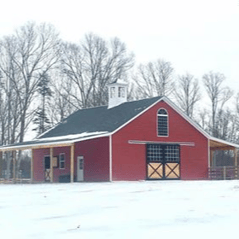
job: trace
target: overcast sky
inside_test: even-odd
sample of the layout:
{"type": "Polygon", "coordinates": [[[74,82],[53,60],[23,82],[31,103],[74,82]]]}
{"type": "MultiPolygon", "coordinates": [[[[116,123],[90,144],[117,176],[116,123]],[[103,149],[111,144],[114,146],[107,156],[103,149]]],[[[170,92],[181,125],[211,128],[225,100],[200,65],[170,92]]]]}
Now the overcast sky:
{"type": "Polygon", "coordinates": [[[236,92],[239,91],[239,0],[149,0],[69,0],[65,1],[57,0],[7,0],[3,2],[2,0],[0,5],[1,7],[0,20],[0,37],[4,35],[13,33],[14,29],[30,20],[34,20],[38,23],[43,22],[48,22],[53,24],[61,34],[61,37],[65,40],[76,42],[80,40],[85,33],[93,32],[107,39],[116,36],[126,43],[128,49],[134,52],[138,63],[145,63],[161,58],[171,62],[177,74],[181,74],[188,72],[200,79],[203,74],[211,70],[220,72],[225,74],[227,81],[225,84],[233,88],[236,92]]]}

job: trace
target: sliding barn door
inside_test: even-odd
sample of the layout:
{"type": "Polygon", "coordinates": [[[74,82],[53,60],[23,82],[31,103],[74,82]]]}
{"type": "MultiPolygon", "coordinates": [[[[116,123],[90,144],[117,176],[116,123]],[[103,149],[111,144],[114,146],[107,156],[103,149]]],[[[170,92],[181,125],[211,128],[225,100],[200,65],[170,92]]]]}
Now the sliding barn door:
{"type": "Polygon", "coordinates": [[[147,179],[180,179],[180,146],[178,145],[155,144],[147,144],[147,179]]]}

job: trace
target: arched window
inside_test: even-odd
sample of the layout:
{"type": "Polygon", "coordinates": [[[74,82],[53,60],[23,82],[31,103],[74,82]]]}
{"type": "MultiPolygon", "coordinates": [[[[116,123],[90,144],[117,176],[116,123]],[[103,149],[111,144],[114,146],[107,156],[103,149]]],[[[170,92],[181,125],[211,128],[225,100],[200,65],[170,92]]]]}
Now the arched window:
{"type": "Polygon", "coordinates": [[[168,114],[166,110],[162,108],[160,109],[159,109],[157,114],[158,122],[158,136],[168,136],[168,114]]]}

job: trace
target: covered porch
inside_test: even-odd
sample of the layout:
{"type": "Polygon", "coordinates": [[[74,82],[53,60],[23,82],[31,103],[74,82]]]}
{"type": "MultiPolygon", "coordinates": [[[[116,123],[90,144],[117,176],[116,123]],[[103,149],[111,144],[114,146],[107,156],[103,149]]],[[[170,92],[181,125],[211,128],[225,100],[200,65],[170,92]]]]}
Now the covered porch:
{"type": "Polygon", "coordinates": [[[40,144],[42,143],[31,145],[18,145],[8,146],[0,148],[0,151],[2,155],[7,152],[11,152],[11,157],[12,158],[8,159],[12,161],[12,170],[11,177],[6,177],[8,178],[1,177],[0,179],[0,183],[34,183],[34,155],[33,151],[37,149],[49,149],[50,155],[49,153],[50,159],[50,167],[48,171],[48,174],[49,182],[53,183],[54,181],[54,167],[57,163],[57,159],[53,154],[53,150],[54,148],[63,147],[70,147],[70,182],[74,182],[74,159],[75,143],[73,142],[54,142],[56,143],[46,144],[40,144]],[[20,178],[16,172],[17,168],[16,167],[16,163],[17,159],[16,156],[18,151],[23,151],[26,150],[30,150],[31,152],[30,169],[30,177],[28,178],[20,178]]]}
{"type": "Polygon", "coordinates": [[[215,138],[210,138],[209,141],[209,159],[208,178],[211,180],[223,180],[238,179],[239,177],[238,172],[239,174],[238,159],[238,151],[239,145],[215,138]],[[224,158],[220,157],[219,152],[224,152],[222,153],[227,154],[227,160],[224,158]]]}

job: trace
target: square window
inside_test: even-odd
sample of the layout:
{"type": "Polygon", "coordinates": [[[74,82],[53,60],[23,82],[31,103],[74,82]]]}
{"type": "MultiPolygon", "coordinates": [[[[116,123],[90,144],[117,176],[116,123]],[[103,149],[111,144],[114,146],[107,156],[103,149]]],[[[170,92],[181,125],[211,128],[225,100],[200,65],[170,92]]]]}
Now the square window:
{"type": "Polygon", "coordinates": [[[59,168],[61,169],[65,169],[65,154],[63,153],[59,155],[59,168]]]}
{"type": "Polygon", "coordinates": [[[118,97],[120,97],[124,98],[125,96],[125,88],[123,87],[119,87],[118,92],[118,97]]]}

